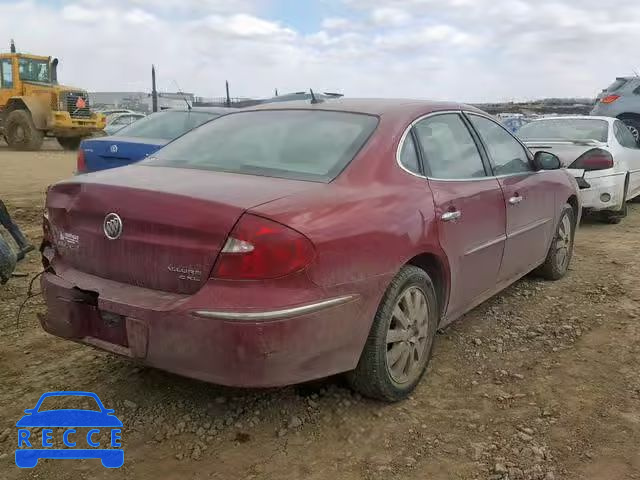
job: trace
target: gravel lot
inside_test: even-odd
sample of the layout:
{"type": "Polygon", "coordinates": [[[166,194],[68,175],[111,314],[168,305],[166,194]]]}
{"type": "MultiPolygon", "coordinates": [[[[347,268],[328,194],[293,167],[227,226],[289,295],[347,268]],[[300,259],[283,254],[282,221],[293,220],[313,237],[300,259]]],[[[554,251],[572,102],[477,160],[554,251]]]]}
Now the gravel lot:
{"type": "MultiPolygon", "coordinates": [[[[235,390],[185,379],[138,365],[97,350],[57,339],[41,331],[36,315],[45,310],[39,297],[30,301],[16,324],[16,312],[27,291],[29,278],[15,278],[0,290],[0,478],[82,479],[123,478],[148,479],[461,479],[640,479],[640,285],[639,241],[640,207],[632,205],[630,217],[614,226],[584,221],[577,235],[575,255],[569,277],[552,284],[528,277],[473,311],[438,336],[429,372],[410,400],[391,406],[366,400],[346,389],[338,377],[304,386],[270,390],[235,390]],[[124,424],[125,465],[119,470],[105,470],[98,460],[42,460],[34,470],[20,470],[12,463],[17,434],[15,424],[24,409],[32,407],[43,392],[54,390],[84,390],[96,392],[107,408],[114,408],[124,424]]],[[[71,175],[76,157],[47,141],[45,152],[15,153],[0,145],[0,195],[33,241],[38,241],[43,194],[48,184],[71,175]]],[[[20,270],[33,275],[39,271],[38,254],[31,254],[20,270]]]]}

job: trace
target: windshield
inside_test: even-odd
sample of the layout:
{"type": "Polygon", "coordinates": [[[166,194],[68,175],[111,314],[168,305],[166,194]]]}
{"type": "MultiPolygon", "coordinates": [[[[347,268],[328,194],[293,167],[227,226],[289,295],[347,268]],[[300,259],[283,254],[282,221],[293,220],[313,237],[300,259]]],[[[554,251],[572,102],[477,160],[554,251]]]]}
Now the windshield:
{"type": "Polygon", "coordinates": [[[125,127],[117,132],[117,136],[171,140],[175,139],[190,130],[210,120],[219,116],[219,114],[210,112],[182,111],[168,111],[157,112],[139,120],[125,127]]]}
{"type": "Polygon", "coordinates": [[[519,130],[518,135],[523,141],[536,140],[594,140],[602,142],[607,142],[608,136],[608,124],[605,120],[585,119],[549,119],[535,121],[524,126],[519,130]]]}
{"type": "Polygon", "coordinates": [[[25,81],[42,82],[49,83],[50,79],[49,62],[42,60],[36,60],[25,58],[19,58],[19,75],[21,80],[25,81]]]}
{"type": "Polygon", "coordinates": [[[155,158],[147,160],[143,164],[218,171],[327,182],[335,178],[352,159],[367,140],[377,126],[377,117],[362,114],[322,111],[296,110],[275,110],[246,112],[227,115],[196,130],[168,145],[157,153],[155,158]]]}

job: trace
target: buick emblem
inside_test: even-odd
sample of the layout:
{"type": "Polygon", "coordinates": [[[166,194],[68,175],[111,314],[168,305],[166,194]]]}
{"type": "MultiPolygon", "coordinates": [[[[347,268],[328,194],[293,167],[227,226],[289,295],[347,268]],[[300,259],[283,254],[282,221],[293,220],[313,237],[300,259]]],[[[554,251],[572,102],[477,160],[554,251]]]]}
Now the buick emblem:
{"type": "Polygon", "coordinates": [[[103,229],[104,233],[107,238],[111,240],[116,240],[121,236],[123,229],[123,223],[120,217],[115,213],[110,213],[104,218],[103,229]]]}
{"type": "Polygon", "coordinates": [[[117,153],[118,151],[118,146],[114,144],[115,145],[111,145],[110,149],[111,153],[117,153]]]}

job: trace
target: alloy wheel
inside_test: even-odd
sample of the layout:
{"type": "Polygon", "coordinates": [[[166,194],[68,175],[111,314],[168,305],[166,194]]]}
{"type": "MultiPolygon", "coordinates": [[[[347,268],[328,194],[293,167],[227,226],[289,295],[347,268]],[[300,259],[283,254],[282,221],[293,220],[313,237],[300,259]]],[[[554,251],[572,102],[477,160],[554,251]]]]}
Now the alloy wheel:
{"type": "Polygon", "coordinates": [[[558,268],[563,271],[567,270],[570,257],[570,251],[572,239],[572,227],[570,219],[568,215],[564,215],[558,229],[555,241],[556,249],[555,254],[558,268]]]}
{"type": "Polygon", "coordinates": [[[414,381],[422,372],[425,363],[430,341],[429,334],[429,311],[425,294],[420,288],[413,286],[408,288],[400,295],[394,308],[386,339],[387,348],[386,361],[388,372],[395,383],[402,384],[414,381]]]}

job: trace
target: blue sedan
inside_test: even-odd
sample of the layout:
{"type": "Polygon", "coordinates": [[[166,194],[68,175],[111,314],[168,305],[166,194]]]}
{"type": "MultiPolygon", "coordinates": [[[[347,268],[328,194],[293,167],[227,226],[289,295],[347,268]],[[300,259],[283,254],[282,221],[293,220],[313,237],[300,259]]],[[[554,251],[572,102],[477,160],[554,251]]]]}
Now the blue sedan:
{"type": "Polygon", "coordinates": [[[125,127],[110,136],[87,139],[80,144],[77,161],[77,174],[86,173],[124,166],[142,160],[176,138],[208,121],[228,113],[231,109],[219,107],[194,107],[190,109],[173,109],[156,112],[125,127]]]}

